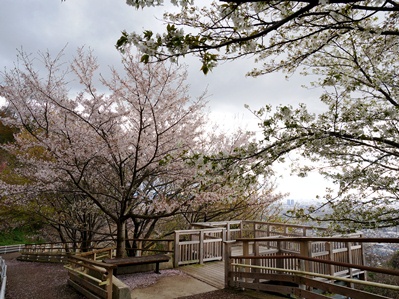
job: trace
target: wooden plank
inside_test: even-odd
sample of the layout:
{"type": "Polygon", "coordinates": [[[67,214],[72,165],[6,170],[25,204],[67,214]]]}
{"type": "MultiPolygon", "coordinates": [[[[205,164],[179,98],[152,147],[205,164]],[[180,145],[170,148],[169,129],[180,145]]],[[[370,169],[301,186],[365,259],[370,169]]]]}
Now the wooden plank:
{"type": "MultiPolygon", "coordinates": [[[[307,290],[301,289],[295,289],[295,295],[299,297],[299,298],[316,299],[331,299],[331,295],[325,295],[312,292],[307,290]]],[[[354,297],[357,298],[359,297],[354,297]]]]}
{"type": "Polygon", "coordinates": [[[224,280],[224,262],[220,261],[216,262],[207,263],[203,265],[192,265],[184,266],[180,268],[183,272],[197,279],[206,283],[219,289],[223,289],[225,281],[224,280]]]}
{"type": "Polygon", "coordinates": [[[262,284],[256,284],[248,282],[242,281],[231,281],[231,286],[233,286],[239,288],[251,289],[253,290],[266,292],[273,293],[277,293],[286,295],[290,295],[295,293],[295,287],[289,286],[280,285],[262,284]]]}
{"type": "MultiPolygon", "coordinates": [[[[90,265],[92,264],[86,263],[75,263],[75,267],[79,268],[82,267],[86,269],[95,271],[96,272],[104,274],[108,273],[107,269],[106,269],[103,267],[97,267],[90,265]]],[[[76,269],[71,265],[67,264],[69,265],[64,266],[65,268],[70,270],[72,271],[76,271],[76,269]]],[[[69,262],[71,263],[70,259],[69,262]]]]}
{"type": "Polygon", "coordinates": [[[387,299],[390,297],[386,297],[381,295],[374,294],[359,290],[335,284],[319,281],[313,280],[308,278],[302,277],[301,279],[305,285],[325,291],[336,294],[339,294],[348,297],[352,298],[373,299],[387,299]]]}
{"type": "Polygon", "coordinates": [[[69,272],[69,279],[74,282],[87,291],[94,295],[99,297],[100,298],[106,298],[107,294],[107,292],[102,288],[92,282],[89,278],[82,276],[69,272]]]}
{"type": "Polygon", "coordinates": [[[233,272],[230,272],[232,277],[236,277],[251,278],[260,280],[265,281],[278,281],[283,283],[292,284],[298,284],[293,275],[286,274],[268,273],[257,273],[241,272],[237,272],[231,271],[233,272]]]}
{"type": "Polygon", "coordinates": [[[68,271],[69,274],[75,274],[79,276],[80,277],[86,277],[93,281],[95,281],[99,286],[103,281],[84,272],[71,267],[65,266],[65,267],[68,271]]]}
{"type": "Polygon", "coordinates": [[[101,297],[99,297],[91,293],[87,290],[80,286],[80,285],[69,279],[67,281],[68,285],[70,285],[72,287],[87,298],[90,299],[104,299],[101,297]]]}
{"type": "Polygon", "coordinates": [[[170,257],[166,255],[162,254],[160,255],[141,256],[137,257],[118,258],[112,259],[104,259],[103,262],[109,264],[120,266],[135,265],[146,264],[164,262],[168,262],[170,259],[170,257]]]}

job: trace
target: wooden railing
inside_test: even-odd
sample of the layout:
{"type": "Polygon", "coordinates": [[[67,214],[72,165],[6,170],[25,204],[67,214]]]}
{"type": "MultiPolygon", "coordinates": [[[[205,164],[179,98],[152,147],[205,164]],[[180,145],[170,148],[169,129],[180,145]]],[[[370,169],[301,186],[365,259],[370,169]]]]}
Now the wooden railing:
{"type": "Polygon", "coordinates": [[[116,266],[100,262],[80,256],[68,255],[68,264],[64,267],[68,269],[69,277],[67,283],[77,290],[82,294],[88,298],[97,298],[112,299],[113,277],[113,270],[116,266]]]}
{"type": "Polygon", "coordinates": [[[76,255],[81,257],[84,258],[95,261],[101,261],[106,258],[111,258],[115,256],[115,247],[106,247],[108,248],[96,249],[88,252],[84,252],[76,254],[76,255]]]}
{"type": "MultiPolygon", "coordinates": [[[[67,265],[65,266],[68,270],[69,275],[68,284],[84,295],[88,298],[102,298],[106,299],[115,298],[130,298],[130,290],[127,295],[121,288],[126,288],[123,284],[119,282],[118,293],[115,293],[115,286],[113,289],[113,284],[119,280],[112,276],[116,267],[116,266],[104,263],[103,260],[115,257],[115,246],[100,249],[96,249],[88,252],[81,252],[74,255],[68,254],[67,265]]],[[[135,249],[139,255],[153,254],[155,252],[169,252],[169,249],[164,249],[165,243],[168,247],[173,240],[152,240],[136,239],[135,242],[138,246],[135,249]],[[146,243],[152,244],[159,243],[158,250],[152,247],[146,248],[142,245],[146,243]]]]}
{"type": "Polygon", "coordinates": [[[207,222],[193,223],[191,224],[191,228],[192,230],[211,229],[225,229],[225,236],[226,240],[234,240],[238,238],[242,237],[242,225],[243,221],[239,220],[235,220],[237,221],[214,222],[207,222]]]}
{"type": "MultiPolygon", "coordinates": [[[[197,263],[201,264],[207,261],[224,260],[224,247],[223,242],[243,238],[276,237],[276,236],[285,237],[294,237],[322,235],[326,230],[322,228],[317,228],[310,226],[304,226],[288,224],[275,223],[256,221],[239,221],[211,222],[191,223],[192,229],[188,230],[175,231],[174,254],[174,267],[190,264],[197,263]]],[[[270,249],[274,248],[277,249],[277,243],[274,241],[267,241],[266,247],[270,249]]],[[[281,246],[291,246],[291,248],[284,248],[288,251],[293,251],[298,250],[298,246],[293,243],[281,246]]]]}
{"type": "Polygon", "coordinates": [[[114,244],[113,240],[97,240],[99,241],[94,241],[86,248],[82,248],[73,242],[57,242],[34,244],[25,244],[21,251],[21,256],[17,259],[25,261],[42,262],[46,262],[65,263],[67,258],[67,253],[78,254],[88,252],[98,249],[100,249],[111,246],[114,244]]]}
{"type": "Polygon", "coordinates": [[[241,233],[240,238],[254,238],[279,236],[292,237],[320,236],[326,232],[327,230],[323,228],[312,226],[299,225],[284,223],[279,223],[256,221],[241,221],[241,233]]]}
{"type": "Polygon", "coordinates": [[[201,264],[208,261],[223,260],[223,243],[226,239],[226,229],[211,228],[209,229],[199,229],[175,231],[174,250],[174,267],[188,264],[197,263],[201,264]]]}
{"type": "Polygon", "coordinates": [[[130,250],[131,255],[137,256],[141,256],[144,254],[153,252],[160,253],[173,253],[174,251],[173,247],[174,243],[174,239],[130,239],[127,241],[134,242],[136,246],[137,247],[128,249],[127,248],[128,254],[130,250]]]}
{"type": "Polygon", "coordinates": [[[327,298],[325,295],[315,294],[314,290],[346,296],[353,298],[387,298],[373,294],[368,296],[366,292],[336,285],[335,281],[342,281],[350,287],[357,285],[377,285],[382,288],[399,290],[398,286],[378,284],[366,281],[366,271],[389,274],[399,278],[399,271],[369,267],[365,265],[362,251],[363,243],[377,242],[390,243],[399,243],[399,239],[393,238],[374,239],[351,236],[347,237],[311,238],[307,237],[297,238],[247,238],[226,242],[225,276],[226,287],[235,287],[277,292],[285,295],[289,294],[305,298],[327,298]],[[233,254],[233,248],[238,242],[243,244],[243,254],[233,254]]]}
{"type": "MultiPolygon", "coordinates": [[[[193,230],[176,231],[174,239],[167,239],[163,240],[155,239],[142,239],[128,240],[136,245],[134,248],[127,249],[131,255],[139,256],[146,252],[151,252],[174,253],[174,266],[218,260],[223,259],[223,241],[246,237],[283,236],[306,236],[315,234],[315,228],[308,226],[304,226],[253,221],[238,221],[215,222],[205,223],[192,223],[193,230]]],[[[112,240],[104,240],[98,241],[94,240],[88,248],[80,248],[76,242],[51,243],[35,244],[26,244],[22,250],[20,260],[44,262],[65,262],[67,253],[80,253],[95,250],[115,245],[112,240]]],[[[269,246],[274,246],[271,242],[269,246]]]]}
{"type": "Polygon", "coordinates": [[[257,221],[241,220],[235,220],[237,221],[214,222],[209,222],[191,223],[192,229],[209,229],[213,228],[218,229],[226,229],[226,240],[235,240],[239,238],[254,238],[261,237],[284,236],[290,237],[311,236],[320,236],[326,233],[328,229],[311,226],[298,225],[292,224],[257,221]]]}
{"type": "MultiPolygon", "coordinates": [[[[193,229],[175,231],[174,240],[140,239],[130,240],[134,248],[130,249],[137,256],[159,252],[173,252],[174,262],[174,267],[194,263],[203,263],[208,261],[225,260],[226,287],[240,287],[287,292],[298,294],[306,294],[308,287],[316,289],[319,282],[320,288],[326,292],[336,288],[330,286],[332,281],[350,279],[347,283],[351,286],[355,284],[352,279],[364,279],[368,270],[364,262],[363,244],[376,239],[362,238],[360,234],[355,234],[343,236],[319,237],[325,234],[327,230],[306,226],[250,221],[229,221],[212,223],[193,223],[193,229]],[[274,279],[283,285],[277,286],[271,286],[267,283],[274,279]],[[292,281],[294,286],[284,286],[287,281],[292,281]]],[[[30,254],[47,253],[51,255],[62,254],[64,257],[71,248],[63,244],[50,243],[37,245],[27,245],[22,254],[30,254]]],[[[97,262],[113,256],[113,246],[102,249],[93,248],[89,253],[79,250],[76,257],[97,262]]],[[[386,243],[392,239],[381,239],[386,243]]],[[[315,296],[307,298],[324,298],[315,296]]],[[[366,297],[370,298],[382,298],[380,297],[366,297]]]]}

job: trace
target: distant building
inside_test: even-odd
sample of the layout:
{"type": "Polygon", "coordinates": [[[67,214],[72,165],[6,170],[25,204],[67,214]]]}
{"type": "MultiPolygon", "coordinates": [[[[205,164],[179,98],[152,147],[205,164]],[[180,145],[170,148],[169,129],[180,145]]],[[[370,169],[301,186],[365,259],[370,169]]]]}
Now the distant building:
{"type": "Polygon", "coordinates": [[[289,206],[293,206],[295,202],[294,203],[294,199],[287,199],[287,205],[289,206]]]}

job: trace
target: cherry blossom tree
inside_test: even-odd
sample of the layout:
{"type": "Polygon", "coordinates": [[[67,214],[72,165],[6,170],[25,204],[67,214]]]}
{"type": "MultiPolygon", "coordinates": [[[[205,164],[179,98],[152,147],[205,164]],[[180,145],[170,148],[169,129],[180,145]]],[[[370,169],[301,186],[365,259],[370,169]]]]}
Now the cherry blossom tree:
{"type": "MultiPolygon", "coordinates": [[[[218,133],[218,129],[213,129],[212,132],[208,133],[205,141],[201,142],[202,146],[201,152],[208,153],[207,159],[213,164],[212,177],[208,177],[206,173],[202,175],[201,185],[201,189],[208,192],[215,192],[220,200],[205,203],[201,202],[192,209],[191,207],[183,211],[183,215],[189,224],[193,222],[222,221],[240,219],[260,219],[262,215],[266,215],[271,204],[281,199],[282,195],[275,192],[275,186],[270,180],[272,173],[271,168],[267,165],[268,161],[259,161],[258,157],[249,159],[245,155],[247,152],[249,135],[253,137],[253,133],[246,132],[238,130],[232,134],[218,133]],[[237,163],[239,159],[248,159],[247,163],[237,163]],[[259,179],[260,175],[264,179],[259,179]],[[231,170],[232,167],[236,173],[231,170]],[[237,186],[243,186],[238,189],[237,186]]],[[[252,143],[249,147],[257,147],[256,143],[252,143]]]]}
{"type": "MultiPolygon", "coordinates": [[[[133,227],[131,235],[132,239],[155,237],[161,238],[171,234],[175,230],[179,230],[190,227],[193,222],[221,221],[241,219],[259,219],[270,212],[270,206],[281,199],[282,195],[276,192],[271,180],[273,173],[269,165],[263,160],[260,164],[258,158],[241,157],[246,152],[248,147],[256,146],[254,134],[237,129],[232,133],[226,133],[215,126],[204,135],[199,138],[196,143],[196,149],[185,159],[188,165],[196,169],[196,176],[186,181],[188,185],[183,191],[179,190],[177,196],[184,199],[185,203],[171,218],[153,217],[154,213],[153,209],[148,208],[144,215],[130,217],[133,227]]],[[[127,242],[127,246],[133,253],[137,245],[133,239],[132,243],[127,242]]],[[[171,190],[177,187],[172,185],[167,188],[171,190]]]]}
{"type": "MultiPolygon", "coordinates": [[[[172,216],[184,209],[194,209],[199,205],[216,203],[221,198],[247,191],[250,185],[258,184],[257,177],[270,173],[267,167],[251,166],[251,159],[229,161],[221,148],[216,152],[204,152],[205,142],[215,141],[206,137],[206,102],[203,96],[191,101],[185,81],[187,75],[181,67],[164,63],[142,65],[136,57],[128,53],[122,56],[124,71],[123,76],[112,68],[109,80],[95,74],[98,66],[92,52],[79,49],[76,57],[67,69],[62,61],[62,53],[53,59],[48,53],[43,53],[37,60],[24,53],[19,53],[18,67],[4,72],[0,95],[8,100],[16,118],[5,118],[6,124],[22,128],[21,133],[15,136],[16,143],[5,146],[7,150],[16,154],[21,162],[20,174],[28,179],[30,183],[13,185],[2,181],[1,190],[6,196],[22,204],[45,197],[61,200],[63,204],[54,205],[55,210],[68,203],[64,200],[81,197],[87,211],[93,206],[111,220],[116,231],[117,256],[125,256],[126,223],[130,218],[137,228],[145,220],[151,220],[154,225],[158,219],[172,216]],[[75,87],[78,82],[83,89],[74,96],[69,86],[75,87]],[[40,60],[44,65],[47,72],[40,72],[34,63],[40,60]]],[[[246,133],[230,147],[251,146],[250,137],[246,133]]]]}
{"type": "MultiPolygon", "coordinates": [[[[24,202],[15,201],[3,195],[0,199],[1,210],[0,217],[5,225],[5,230],[18,229],[28,227],[32,230],[39,228],[46,233],[48,240],[55,240],[50,237],[55,233],[56,238],[64,242],[72,242],[76,248],[88,249],[94,239],[99,240],[102,236],[98,234],[107,222],[104,216],[88,201],[78,194],[66,196],[62,194],[41,194],[41,197],[33,198],[28,203],[24,202]]],[[[29,184],[30,179],[17,171],[21,168],[20,162],[16,156],[19,152],[11,152],[6,150],[7,147],[0,147],[0,177],[3,182],[15,185],[20,185],[29,184]]],[[[16,128],[5,126],[0,120],[0,144],[14,142],[14,135],[20,131],[16,128]]],[[[0,113],[4,117],[12,118],[13,114],[5,108],[0,113]]],[[[29,137],[21,131],[20,138],[29,137]]],[[[108,239],[111,234],[104,234],[108,239]]],[[[30,154],[34,155],[34,151],[30,154]]]]}
{"type": "MultiPolygon", "coordinates": [[[[398,224],[398,139],[398,103],[397,88],[398,18],[399,4],[395,1],[315,1],[311,0],[285,1],[231,1],[227,0],[197,7],[194,1],[174,1],[181,11],[165,13],[164,19],[167,24],[165,33],[160,34],[147,30],[141,34],[124,32],[116,46],[123,51],[125,45],[133,44],[146,53],[141,59],[145,62],[168,59],[176,60],[185,55],[197,55],[202,61],[202,71],[207,74],[219,61],[232,60],[247,56],[254,57],[256,67],[248,73],[254,76],[282,71],[290,74],[297,71],[304,75],[317,75],[318,80],[310,84],[322,89],[321,101],[326,104],[327,110],[319,115],[311,115],[303,104],[298,107],[280,106],[275,114],[270,106],[253,113],[260,118],[265,138],[255,152],[249,152],[251,156],[257,155],[268,161],[284,159],[286,152],[298,151],[311,161],[306,167],[297,167],[298,174],[304,175],[313,168],[318,168],[322,174],[333,180],[339,187],[338,193],[330,192],[325,196],[326,206],[313,207],[308,211],[296,211],[297,215],[319,220],[337,221],[354,227],[375,226],[390,226],[398,224]],[[333,213],[323,218],[318,217],[324,207],[333,213]]],[[[159,4],[163,1],[127,1],[129,5],[140,7],[159,4]]]]}
{"type": "Polygon", "coordinates": [[[304,64],[304,72],[317,74],[320,79],[311,85],[321,87],[324,91],[320,99],[327,106],[327,111],[318,115],[310,114],[304,106],[297,108],[282,106],[275,115],[270,110],[264,109],[259,113],[266,136],[272,136],[278,140],[273,149],[281,153],[288,149],[295,149],[301,152],[302,156],[313,162],[298,168],[298,173],[304,175],[314,167],[337,184],[338,192],[327,192],[325,205],[318,207],[312,207],[307,211],[295,211],[300,215],[315,220],[333,221],[339,226],[345,225],[353,228],[397,226],[399,222],[398,206],[399,200],[399,185],[397,179],[399,175],[399,140],[398,61],[398,38],[394,36],[375,35],[372,39],[366,39],[367,33],[361,39],[358,34],[348,34],[346,39],[335,43],[334,47],[322,49],[304,64]],[[326,215],[320,217],[324,208],[326,215]]]}

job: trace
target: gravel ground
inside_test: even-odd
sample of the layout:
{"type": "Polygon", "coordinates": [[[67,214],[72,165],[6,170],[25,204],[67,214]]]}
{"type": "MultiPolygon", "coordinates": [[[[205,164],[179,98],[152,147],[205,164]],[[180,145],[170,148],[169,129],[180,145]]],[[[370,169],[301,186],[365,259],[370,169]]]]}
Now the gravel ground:
{"type": "Polygon", "coordinates": [[[84,297],[75,292],[75,290],[67,285],[67,272],[61,264],[42,263],[22,262],[15,259],[20,254],[7,254],[2,256],[6,260],[7,270],[7,276],[6,299],[52,299],[56,298],[63,299],[83,299],[84,297]]]}
{"type": "Polygon", "coordinates": [[[186,276],[186,274],[176,269],[170,269],[168,270],[162,270],[160,274],[152,272],[139,273],[122,275],[118,275],[117,278],[127,285],[132,290],[136,288],[144,288],[154,284],[160,279],[164,277],[174,276],[177,278],[181,276],[186,276]]]}
{"type": "MultiPolygon", "coordinates": [[[[67,285],[67,272],[61,264],[42,263],[22,262],[15,259],[19,254],[15,254],[8,254],[1,256],[6,260],[7,270],[7,280],[6,299],[84,299],[85,297],[79,294],[72,288],[67,285]]],[[[140,273],[132,275],[117,276],[132,288],[149,286],[153,284],[162,277],[169,276],[184,276],[185,274],[178,270],[166,270],[160,275],[152,273],[140,273]]],[[[255,297],[245,292],[230,290],[219,290],[215,291],[209,292],[179,298],[183,299],[252,299],[261,297],[255,297]]]]}

